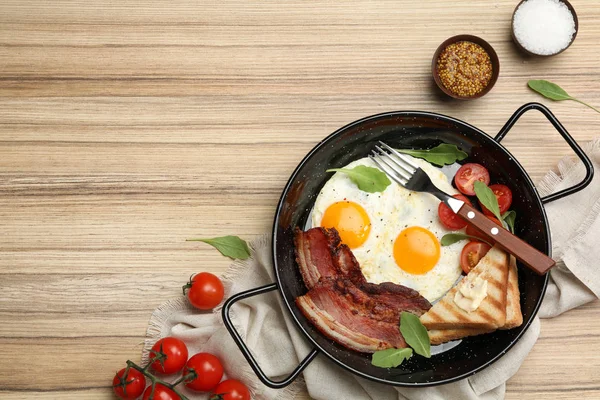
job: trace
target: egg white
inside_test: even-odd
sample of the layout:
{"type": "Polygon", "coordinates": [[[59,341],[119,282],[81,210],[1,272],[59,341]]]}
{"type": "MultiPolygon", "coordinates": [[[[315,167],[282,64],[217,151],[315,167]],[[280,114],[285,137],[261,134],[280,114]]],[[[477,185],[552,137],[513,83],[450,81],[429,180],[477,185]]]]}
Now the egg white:
{"type": "MultiPolygon", "coordinates": [[[[365,278],[371,283],[391,282],[413,288],[431,302],[441,297],[454,285],[461,274],[460,253],[464,245],[464,240],[448,246],[441,247],[441,256],[435,267],[425,274],[419,275],[407,273],[396,264],[393,253],[393,245],[399,233],[407,227],[416,226],[425,228],[432,232],[439,241],[444,234],[451,232],[440,223],[437,212],[440,201],[431,194],[409,191],[393,181],[382,193],[369,193],[359,190],[346,174],[337,171],[325,184],[316,199],[312,214],[312,226],[320,226],[323,215],[329,206],[338,201],[352,201],[362,206],[370,218],[371,228],[369,236],[363,245],[352,250],[360,265],[365,278]]],[[[449,194],[459,193],[451,185],[448,178],[441,171],[424,160],[413,158],[414,162],[424,170],[439,189],[449,194]]],[[[363,158],[349,164],[343,168],[353,168],[359,165],[364,165],[376,168],[375,164],[368,158],[363,158]]]]}

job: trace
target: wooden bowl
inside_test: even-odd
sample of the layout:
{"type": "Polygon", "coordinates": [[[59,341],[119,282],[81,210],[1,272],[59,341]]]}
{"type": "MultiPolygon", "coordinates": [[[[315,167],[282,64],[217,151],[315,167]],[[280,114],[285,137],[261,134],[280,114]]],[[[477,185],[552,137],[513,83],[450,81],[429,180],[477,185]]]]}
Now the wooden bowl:
{"type": "Polygon", "coordinates": [[[524,53],[531,56],[542,57],[547,57],[556,55],[561,53],[571,46],[575,39],[577,35],[578,31],[578,18],[574,8],[571,3],[567,0],[558,0],[565,4],[572,14],[574,19],[575,27],[575,32],[572,37],[570,43],[563,49],[556,53],[550,54],[539,54],[531,52],[521,45],[522,44],[518,41],[514,32],[514,19],[517,9],[527,0],[523,0],[518,3],[513,12],[511,20],[511,36],[518,49],[524,53]]]}
{"type": "Polygon", "coordinates": [[[498,79],[500,68],[499,59],[496,52],[490,44],[481,38],[473,35],[461,34],[447,39],[438,47],[433,56],[432,63],[432,74],[435,82],[442,92],[455,99],[466,100],[474,99],[482,97],[490,91],[498,79]],[[472,96],[460,96],[450,91],[441,81],[437,65],[437,61],[442,51],[449,45],[460,41],[468,41],[479,45],[489,54],[492,65],[492,76],[487,86],[480,92],[472,96]]]}

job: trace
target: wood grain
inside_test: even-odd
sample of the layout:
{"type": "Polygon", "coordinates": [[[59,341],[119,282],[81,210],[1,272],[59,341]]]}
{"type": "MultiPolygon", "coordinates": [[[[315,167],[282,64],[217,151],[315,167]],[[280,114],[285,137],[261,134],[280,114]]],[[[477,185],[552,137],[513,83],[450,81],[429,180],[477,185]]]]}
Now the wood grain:
{"type": "MultiPolygon", "coordinates": [[[[154,307],[177,294],[190,273],[204,270],[223,273],[229,262],[202,244],[184,242],[188,237],[236,234],[250,239],[270,230],[274,208],[286,179],[303,156],[325,136],[346,123],[374,113],[395,110],[426,110],[453,115],[494,135],[517,107],[532,100],[547,103],[578,142],[589,140],[600,131],[600,116],[576,102],[549,103],[525,88],[527,79],[544,78],[557,82],[571,94],[600,106],[600,3],[590,0],[576,2],[581,31],[572,47],[557,57],[538,59],[522,57],[510,40],[509,20],[516,2],[477,0],[415,2],[406,0],[303,2],[211,0],[202,1],[61,1],[5,0],[0,3],[0,340],[4,355],[0,368],[0,396],[4,399],[110,399],[109,379],[127,358],[138,359],[147,321],[154,307]],[[428,66],[434,50],[447,37],[461,33],[476,34],[491,42],[500,57],[501,71],[497,84],[489,94],[474,102],[448,101],[434,89],[428,66]],[[90,376],[79,373],[81,367],[94,367],[90,376]]],[[[597,301],[552,320],[543,320],[541,338],[519,371],[507,384],[507,399],[575,399],[600,397],[597,375],[600,359],[593,350],[600,345],[599,305],[597,301]]],[[[502,141],[536,181],[570,150],[540,114],[528,113],[502,141]]]]}

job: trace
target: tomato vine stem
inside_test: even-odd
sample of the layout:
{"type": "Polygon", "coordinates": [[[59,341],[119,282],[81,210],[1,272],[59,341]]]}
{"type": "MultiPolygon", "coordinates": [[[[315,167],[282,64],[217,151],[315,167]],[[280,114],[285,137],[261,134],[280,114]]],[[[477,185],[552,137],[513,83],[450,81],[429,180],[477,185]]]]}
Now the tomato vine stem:
{"type": "Polygon", "coordinates": [[[196,372],[192,370],[191,372],[183,376],[175,382],[171,384],[157,377],[147,370],[154,360],[155,359],[151,359],[145,367],[141,367],[132,361],[128,360],[126,362],[128,369],[131,368],[136,370],[140,372],[152,382],[152,391],[150,396],[150,400],[152,400],[154,396],[154,392],[156,384],[160,384],[170,389],[179,396],[181,400],[190,400],[186,396],[176,389],[176,386],[185,381],[194,379],[198,376],[196,372]]]}

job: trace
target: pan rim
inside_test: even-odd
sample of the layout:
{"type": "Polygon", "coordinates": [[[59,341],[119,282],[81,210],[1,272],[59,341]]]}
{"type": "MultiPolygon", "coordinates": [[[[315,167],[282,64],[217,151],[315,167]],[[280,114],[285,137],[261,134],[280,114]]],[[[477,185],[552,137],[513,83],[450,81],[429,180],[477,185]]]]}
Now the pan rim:
{"type": "Polygon", "coordinates": [[[535,200],[541,211],[546,236],[547,248],[545,252],[548,256],[552,256],[551,234],[545,209],[540,196],[531,178],[520,163],[504,146],[482,130],[462,120],[442,114],[432,112],[404,110],[405,111],[393,111],[374,114],[349,123],[339,128],[315,145],[301,160],[290,176],[278,201],[273,222],[272,235],[272,260],[276,280],[277,290],[295,324],[300,331],[311,343],[317,349],[337,365],[358,376],[375,382],[398,387],[431,387],[455,382],[466,378],[488,367],[505,355],[522,337],[536,317],[547,289],[549,274],[545,275],[540,295],[529,320],[524,322],[520,331],[504,350],[480,366],[468,372],[453,377],[435,381],[421,382],[399,382],[376,377],[351,367],[326,350],[306,331],[297,317],[282,290],[281,279],[277,263],[277,251],[276,240],[277,230],[284,200],[299,172],[312,156],[332,140],[347,130],[373,120],[386,118],[401,117],[410,117],[414,116],[445,120],[470,129],[488,139],[496,145],[509,156],[523,175],[530,189],[534,194],[535,200]]]}

